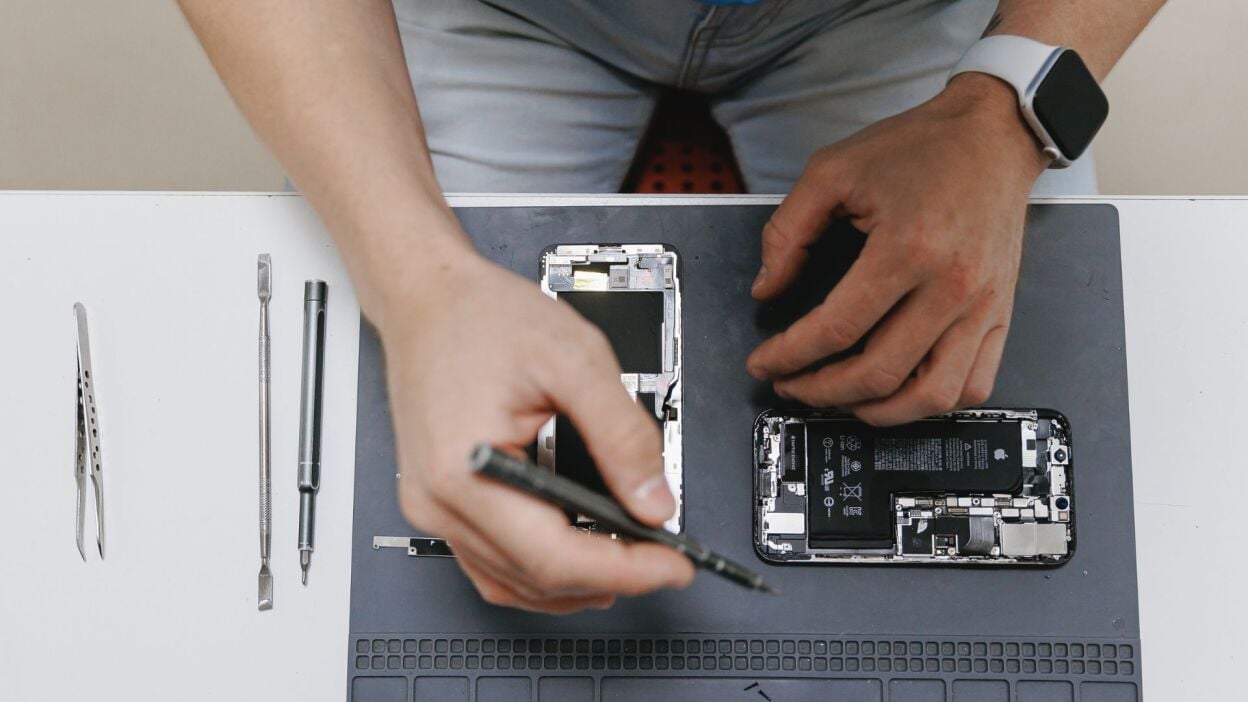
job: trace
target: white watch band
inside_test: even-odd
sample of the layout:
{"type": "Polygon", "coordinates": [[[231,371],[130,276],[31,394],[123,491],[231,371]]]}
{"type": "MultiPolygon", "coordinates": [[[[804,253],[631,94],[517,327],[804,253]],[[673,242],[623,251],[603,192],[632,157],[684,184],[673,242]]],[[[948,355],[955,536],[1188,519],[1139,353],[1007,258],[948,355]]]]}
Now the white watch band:
{"type": "Polygon", "coordinates": [[[1065,51],[1065,47],[1053,46],[1025,37],[1013,35],[994,35],[980,40],[971,47],[951,71],[949,79],[966,72],[979,72],[999,78],[1013,87],[1018,95],[1020,108],[1023,116],[1040,142],[1046,155],[1053,159],[1052,167],[1066,167],[1070,163],[1036,116],[1032,103],[1037,88],[1059,56],[1065,51]]]}
{"type": "Polygon", "coordinates": [[[1014,87],[1021,99],[1035,89],[1035,83],[1046,74],[1050,64],[1064,47],[1047,45],[1026,37],[1011,35],[995,35],[978,40],[955,66],[950,75],[950,79],[958,74],[968,72],[980,72],[1000,78],[1014,87]]]}

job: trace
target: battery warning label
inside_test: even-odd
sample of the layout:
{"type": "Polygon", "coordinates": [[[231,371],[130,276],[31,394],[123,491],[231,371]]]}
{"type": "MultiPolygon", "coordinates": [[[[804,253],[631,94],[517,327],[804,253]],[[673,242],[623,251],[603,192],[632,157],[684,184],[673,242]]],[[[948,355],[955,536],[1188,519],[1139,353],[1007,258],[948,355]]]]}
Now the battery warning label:
{"type": "MultiPolygon", "coordinates": [[[[874,457],[876,471],[937,471],[986,470],[990,468],[991,453],[989,441],[985,439],[964,439],[956,437],[934,438],[900,437],[890,438],[881,437],[876,439],[874,457]]],[[[1006,457],[1004,451],[998,450],[1001,461],[1006,457]]]]}
{"type": "Polygon", "coordinates": [[[850,419],[807,423],[804,443],[808,450],[808,526],[811,538],[830,548],[838,544],[890,543],[893,526],[890,495],[898,492],[985,491],[1010,491],[1022,481],[1021,433],[1019,422],[921,422],[897,427],[877,428],[850,419]]]}

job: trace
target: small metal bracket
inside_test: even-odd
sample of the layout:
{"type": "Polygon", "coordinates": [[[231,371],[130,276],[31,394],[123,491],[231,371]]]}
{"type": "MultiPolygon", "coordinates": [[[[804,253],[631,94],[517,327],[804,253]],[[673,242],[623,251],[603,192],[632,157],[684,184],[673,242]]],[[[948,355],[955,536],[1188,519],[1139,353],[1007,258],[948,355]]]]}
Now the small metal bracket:
{"type": "Polygon", "coordinates": [[[373,536],[373,549],[377,550],[384,547],[389,548],[406,548],[408,556],[445,557],[454,557],[454,553],[445,539],[426,537],[409,537],[373,536]]]}

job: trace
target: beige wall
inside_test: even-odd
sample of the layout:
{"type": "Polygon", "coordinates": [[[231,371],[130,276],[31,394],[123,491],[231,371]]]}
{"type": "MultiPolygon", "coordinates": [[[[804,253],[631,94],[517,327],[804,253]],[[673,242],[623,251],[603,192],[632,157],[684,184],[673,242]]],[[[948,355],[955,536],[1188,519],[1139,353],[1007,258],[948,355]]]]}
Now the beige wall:
{"type": "Polygon", "coordinates": [[[1117,194],[1248,195],[1248,3],[1244,0],[1170,0],[1105,81],[1112,112],[1096,144],[1103,192],[1117,194]]]}
{"type": "Polygon", "coordinates": [[[0,188],[48,189],[265,190],[282,190],[282,172],[253,136],[225,92],[173,0],[0,0],[0,188]]]}
{"type": "MultiPolygon", "coordinates": [[[[253,138],[220,85],[172,0],[0,0],[0,188],[274,190],[282,187],[281,171],[253,138]]],[[[1248,3],[1243,0],[1172,0],[1106,81],[1113,109],[1097,146],[1103,192],[1118,194],[1248,194],[1248,3]]]]}

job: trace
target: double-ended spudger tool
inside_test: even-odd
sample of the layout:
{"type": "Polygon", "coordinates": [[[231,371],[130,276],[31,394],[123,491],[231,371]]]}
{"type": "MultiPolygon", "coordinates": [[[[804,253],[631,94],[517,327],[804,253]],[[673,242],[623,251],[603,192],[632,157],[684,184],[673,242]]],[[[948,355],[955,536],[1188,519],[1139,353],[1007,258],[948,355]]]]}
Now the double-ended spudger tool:
{"type": "Polygon", "coordinates": [[[470,458],[470,464],[478,473],[560,507],[594,519],[607,529],[634,540],[655,542],[671,547],[686,556],[696,566],[710,571],[747,588],[775,594],[776,590],[765,583],[760,575],[708,549],[690,538],[670,532],[660,527],[651,527],[635,520],[614,500],[543,468],[528,460],[502,452],[487,444],[478,444],[470,458]]]}
{"type": "Polygon", "coordinates": [[[311,557],[314,549],[315,501],[320,482],[320,453],[326,319],[327,283],[319,280],[305,281],[300,433],[297,481],[300,498],[298,541],[302,574],[302,583],[306,586],[311,557]]]}
{"type": "Polygon", "coordinates": [[[257,292],[260,306],[259,329],[259,526],[261,564],[258,579],[258,610],[267,610],[273,607],[273,578],[269,565],[271,542],[271,475],[270,408],[270,345],[268,303],[271,297],[272,283],[271,259],[269,254],[259,254],[257,264],[257,292]]]}

